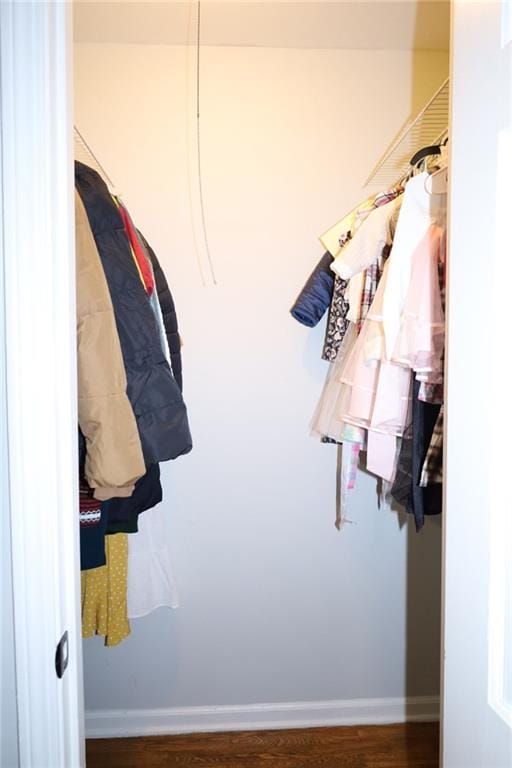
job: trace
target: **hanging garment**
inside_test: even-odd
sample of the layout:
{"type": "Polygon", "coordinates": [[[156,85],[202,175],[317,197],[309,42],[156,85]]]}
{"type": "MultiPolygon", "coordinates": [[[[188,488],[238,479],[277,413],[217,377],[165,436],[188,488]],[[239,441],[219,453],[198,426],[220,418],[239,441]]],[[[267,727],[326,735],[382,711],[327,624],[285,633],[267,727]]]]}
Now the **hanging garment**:
{"type": "Polygon", "coordinates": [[[357,331],[360,332],[363,324],[367,316],[374,299],[384,269],[384,265],[389,255],[390,247],[385,247],[382,252],[365,271],[365,277],[361,299],[361,303],[357,325],[357,331]]]}
{"type": "MultiPolygon", "coordinates": [[[[335,275],[331,303],[327,321],[322,358],[333,363],[337,358],[339,350],[349,326],[350,321],[347,316],[350,308],[346,294],[348,282],[335,275]]],[[[363,203],[326,232],[319,238],[322,244],[334,259],[349,241],[358,221],[362,219],[364,212],[372,210],[373,206],[373,198],[363,203]]]]}
{"type": "Polygon", "coordinates": [[[347,423],[392,436],[400,436],[407,423],[410,395],[410,371],[403,366],[381,359],[379,354],[367,365],[369,344],[373,350],[380,334],[379,319],[381,315],[382,301],[385,293],[388,263],[386,263],[382,278],[379,284],[373,304],[354,345],[347,356],[340,371],[339,381],[346,386],[341,388],[338,404],[338,418],[347,423]]]}
{"type": "Polygon", "coordinates": [[[386,360],[384,320],[384,305],[388,290],[390,259],[385,262],[376,294],[361,330],[357,348],[354,353],[359,355],[358,360],[352,360],[346,369],[351,371],[350,376],[357,382],[358,374],[361,374],[361,387],[369,392],[370,385],[374,394],[379,379],[376,375],[378,365],[390,362],[390,372],[394,367],[411,368],[420,375],[439,373],[444,339],[442,306],[439,298],[438,265],[440,260],[444,258],[444,229],[431,225],[410,256],[414,279],[410,284],[406,308],[399,334],[397,359],[386,360]]]}
{"type": "Polygon", "coordinates": [[[442,405],[436,421],[427,453],[422,469],[420,481],[420,486],[425,487],[443,482],[443,441],[444,419],[444,405],[442,405]]]}
{"type": "Polygon", "coordinates": [[[102,263],[112,299],[128,383],[127,392],[136,417],[146,466],[177,457],[191,450],[192,444],[185,404],[161,348],[157,327],[147,296],[132,258],[122,219],[102,179],[96,172],[76,161],[75,166],[75,181],[86,210],[102,263]]]}
{"type": "Polygon", "coordinates": [[[442,485],[430,485],[424,489],[420,485],[421,475],[428,449],[431,441],[434,428],[441,406],[423,402],[418,399],[420,384],[416,379],[413,383],[412,412],[412,422],[404,436],[399,456],[396,477],[391,492],[394,499],[405,508],[408,513],[414,515],[417,532],[423,527],[426,515],[436,515],[441,513],[442,507],[442,485]]]}
{"type": "Polygon", "coordinates": [[[353,522],[347,516],[348,501],[350,493],[354,488],[357,471],[358,461],[360,446],[356,444],[346,443],[337,445],[336,489],[336,507],[335,526],[340,532],[345,524],[353,522]]]}
{"type": "MultiPolygon", "coordinates": [[[[345,500],[355,481],[355,469],[361,448],[366,448],[368,470],[379,476],[395,498],[414,514],[417,529],[422,528],[426,515],[441,512],[442,448],[442,415],[440,408],[443,373],[444,335],[443,283],[438,277],[444,269],[446,193],[431,195],[425,187],[428,174],[420,174],[409,182],[402,197],[394,196],[377,210],[370,213],[366,204],[357,226],[348,216],[321,241],[334,258],[330,267],[336,274],[324,350],[331,363],[322,394],[311,423],[313,433],[330,442],[343,443],[343,457],[339,462],[340,477],[336,496],[345,500]],[[329,324],[336,300],[340,309],[335,317],[337,328],[329,324]]],[[[345,512],[338,508],[337,525],[341,525],[345,512]]]]}
{"type": "Polygon", "coordinates": [[[166,513],[161,505],[142,515],[139,520],[138,532],[130,536],[128,542],[128,586],[127,595],[129,619],[145,616],[160,607],[179,608],[179,596],[174,576],[168,542],[168,534],[166,528],[166,513]]]}
{"type": "MultiPolygon", "coordinates": [[[[310,425],[313,434],[323,435],[336,442],[345,440],[364,446],[367,432],[356,425],[349,425],[344,423],[340,416],[343,399],[343,388],[342,375],[357,340],[357,335],[368,312],[368,308],[373,302],[384,268],[389,249],[385,247],[381,252],[377,251],[373,262],[365,273],[365,283],[361,300],[358,325],[350,325],[336,351],[336,360],[328,373],[324,387],[310,425]]],[[[395,226],[394,216],[389,225],[391,235],[395,226]]],[[[354,236],[359,238],[362,229],[354,236]]],[[[379,199],[388,199],[382,195],[379,199]]]]}
{"type": "Polygon", "coordinates": [[[389,482],[394,478],[397,454],[397,437],[401,436],[406,425],[410,408],[411,372],[405,367],[383,359],[384,350],[382,320],[382,308],[386,287],[386,259],[396,226],[402,201],[401,197],[395,196],[367,216],[355,235],[338,254],[338,269],[346,270],[343,274],[348,277],[352,270],[371,268],[366,296],[361,296],[361,314],[368,313],[358,338],[356,327],[350,345],[345,345],[343,356],[335,370],[331,371],[311,426],[316,430],[321,424],[328,429],[327,436],[339,440],[351,438],[344,432],[348,424],[352,426],[357,444],[363,444],[367,430],[367,469],[389,482]],[[372,296],[371,309],[367,309],[372,296]]]}
{"type": "MultiPolygon", "coordinates": [[[[133,618],[143,616],[162,606],[176,608],[179,604],[177,589],[174,578],[169,547],[167,541],[167,534],[165,516],[163,508],[158,506],[138,519],[138,532],[129,537],[128,552],[128,617],[133,618]]],[[[170,366],[171,358],[162,312],[157,294],[154,290],[150,297],[151,306],[158,326],[162,349],[170,366]]],[[[148,253],[148,267],[154,282],[153,267],[148,253]]],[[[141,244],[145,251],[147,246],[141,238],[141,244]]]]}
{"type": "Polygon", "coordinates": [[[170,356],[173,375],[181,391],[183,387],[181,349],[181,340],[179,334],[179,329],[177,315],[173,297],[164,272],[152,248],[140,232],[138,232],[142,242],[149,256],[154,275],[158,300],[162,314],[170,356]]]}
{"type": "Polygon", "coordinates": [[[416,372],[418,380],[431,383],[442,382],[442,360],[444,349],[445,322],[440,282],[440,265],[444,265],[445,257],[445,230],[433,224],[427,231],[425,238],[413,254],[411,262],[411,277],[404,304],[400,326],[393,356],[393,360],[411,368],[416,372]]]}
{"type": "Polygon", "coordinates": [[[326,251],[309,277],[290,310],[291,315],[300,323],[308,327],[315,327],[321,319],[330,305],[333,293],[334,277],[329,267],[333,257],[326,251]]]}
{"type": "Polygon", "coordinates": [[[349,304],[345,294],[348,285],[347,281],[343,280],[336,275],[334,281],[333,294],[329,310],[324,343],[322,354],[322,359],[333,362],[337,359],[338,353],[350,323],[348,318],[349,304]]]}
{"type": "MultiPolygon", "coordinates": [[[[161,308],[159,300],[155,290],[150,297],[150,304],[157,324],[162,350],[171,369],[172,370],[171,358],[169,346],[161,308]]],[[[153,269],[150,261],[148,261],[149,266],[154,279],[153,269]]]]}
{"type": "Polygon", "coordinates": [[[131,495],[136,481],[146,472],[135,416],[126,393],[127,381],[110,294],[85,209],[79,195],[75,193],[76,274],[77,298],[78,421],[86,442],[84,473],[88,483],[94,490],[95,498],[102,499],[131,495]]]}
{"type": "Polygon", "coordinates": [[[410,284],[412,263],[411,256],[430,227],[437,224],[444,229],[446,222],[446,193],[430,195],[425,186],[428,177],[428,173],[421,173],[413,178],[407,183],[391,251],[388,262],[389,266],[386,293],[383,304],[383,321],[385,340],[385,352],[387,359],[391,359],[395,351],[406,297],[410,284]]]}
{"type": "MultiPolygon", "coordinates": [[[[136,485],[135,490],[130,500],[113,499],[109,511],[108,526],[107,530],[109,534],[122,532],[133,534],[139,530],[139,515],[143,512],[153,508],[162,501],[162,490],[160,480],[160,471],[158,465],[151,465],[146,474],[136,485]]],[[[165,357],[170,363],[170,352],[168,342],[169,338],[175,347],[179,338],[177,331],[177,322],[175,312],[169,310],[168,304],[167,320],[170,325],[169,332],[166,331],[157,293],[158,289],[157,284],[157,291],[153,291],[150,299],[150,303],[158,328],[160,340],[165,357]]],[[[181,357],[178,349],[175,353],[174,363],[181,374],[181,357]]],[[[155,279],[151,260],[148,265],[152,281],[155,279]]],[[[148,247],[146,242],[137,231],[137,236],[141,238],[141,243],[144,248],[148,247]]],[[[167,284],[161,269],[160,284],[162,280],[167,284]]],[[[153,520],[153,512],[149,519],[153,520]]],[[[172,573],[168,580],[172,581],[172,573]]],[[[169,290],[170,303],[172,298],[169,290]]]]}
{"type": "Polygon", "coordinates": [[[79,482],[79,525],[80,547],[80,569],[83,571],[104,566],[106,562],[105,549],[105,538],[108,508],[108,501],[101,502],[93,497],[93,489],[86,483],[84,470],[86,454],[86,441],[79,427],[78,429],[79,482]]]}
{"type": "MultiPolygon", "coordinates": [[[[443,344],[443,353],[441,357],[441,369],[440,371],[422,378],[418,398],[424,402],[436,404],[442,404],[444,399],[444,342],[443,344]]],[[[446,257],[445,253],[441,253],[441,257],[439,261],[439,268],[438,272],[439,280],[439,288],[441,303],[441,307],[444,321],[445,313],[446,270],[446,257]]],[[[443,247],[446,248],[446,235],[445,233],[443,247]]]]}
{"type": "Polygon", "coordinates": [[[444,397],[444,381],[433,383],[421,381],[421,383],[418,398],[424,402],[436,404],[442,404],[444,397]]]}
{"type": "Polygon", "coordinates": [[[343,338],[336,360],[330,364],[325,383],[310,423],[311,432],[314,436],[330,438],[333,442],[342,442],[344,425],[338,415],[339,411],[338,404],[342,385],[340,380],[341,372],[352,349],[357,340],[357,332],[354,324],[349,324],[349,328],[343,338]]]}
{"type": "Polygon", "coordinates": [[[105,544],[106,529],[108,516],[108,506],[111,501],[106,501],[100,503],[100,521],[98,525],[84,527],[80,524],[80,570],[84,571],[100,567],[106,565],[105,544]]]}
{"type": "Polygon", "coordinates": [[[96,527],[100,524],[101,518],[101,501],[94,499],[93,490],[88,485],[85,480],[80,479],[79,486],[79,518],[80,526],[86,528],[96,527]]]}
{"type": "Polygon", "coordinates": [[[113,198],[121,215],[129,242],[132,248],[136,262],[140,271],[145,289],[148,295],[152,295],[155,287],[153,274],[146,255],[138,237],[137,233],[130,216],[126,208],[118,198],[113,198]]]}
{"type": "Polygon", "coordinates": [[[100,635],[105,637],[105,645],[110,646],[117,645],[131,633],[127,613],[127,578],[128,546],[127,535],[119,534],[114,536],[107,536],[105,540],[106,560],[106,566],[81,572],[82,616],[82,638],[88,638],[94,635],[100,635]]]}
{"type": "Polygon", "coordinates": [[[349,213],[323,234],[319,239],[325,250],[331,254],[335,260],[346,245],[348,234],[349,238],[356,230],[367,214],[373,210],[376,196],[372,196],[357,206],[349,213]]]}
{"type": "Polygon", "coordinates": [[[118,198],[112,197],[115,203],[122,216],[126,232],[130,245],[130,249],[134,263],[136,264],[140,279],[148,295],[150,304],[157,327],[160,340],[161,348],[172,371],[170,358],[160,306],[154,289],[155,281],[153,270],[147,251],[138,232],[134,227],[130,217],[126,209],[118,198]]]}
{"type": "Polygon", "coordinates": [[[360,316],[361,305],[365,279],[365,270],[355,275],[349,280],[345,294],[346,299],[349,305],[349,309],[347,315],[347,319],[354,323],[358,323],[360,316]]]}
{"type": "Polygon", "coordinates": [[[438,266],[444,240],[444,230],[432,225],[409,258],[414,265],[414,275],[398,340],[398,360],[388,361],[385,356],[384,314],[383,309],[388,287],[390,260],[385,263],[377,291],[357,341],[340,374],[340,379],[350,385],[354,390],[351,394],[352,404],[346,399],[347,413],[372,425],[377,429],[378,424],[396,424],[396,429],[380,430],[400,436],[405,424],[406,411],[402,405],[409,385],[409,368],[418,373],[431,373],[440,369],[443,341],[443,316],[439,295],[438,266]]]}
{"type": "Polygon", "coordinates": [[[160,469],[158,463],[148,467],[146,474],[137,482],[131,498],[127,499],[111,499],[109,504],[107,534],[122,533],[135,533],[138,529],[138,518],[141,513],[153,508],[162,501],[162,489],[160,481],[160,469]]]}
{"type": "Polygon", "coordinates": [[[341,278],[347,280],[367,269],[376,259],[380,257],[385,248],[392,244],[394,231],[398,214],[402,204],[403,195],[397,195],[367,214],[357,231],[357,236],[354,235],[339,253],[332,263],[330,268],[341,278]]]}
{"type": "MultiPolygon", "coordinates": [[[[333,290],[333,295],[327,323],[325,340],[321,358],[331,361],[337,360],[338,351],[351,318],[358,321],[360,313],[358,309],[362,301],[364,291],[363,278],[359,278],[351,286],[352,313],[349,317],[351,309],[349,298],[347,294],[348,280],[343,278],[336,274],[333,290]]],[[[365,202],[343,219],[320,238],[323,245],[330,251],[334,258],[340,258],[351,240],[371,212],[376,208],[384,207],[393,201],[403,193],[403,187],[398,187],[387,192],[378,194],[365,202]]],[[[394,230],[397,213],[391,218],[390,227],[394,230]]],[[[382,253],[377,247],[374,258],[377,259],[382,253]]],[[[370,257],[369,264],[373,263],[370,257]]],[[[331,261],[331,269],[334,267],[331,261]]]]}
{"type": "Polygon", "coordinates": [[[368,430],[367,439],[367,453],[366,468],[369,472],[382,479],[386,483],[391,484],[395,479],[399,445],[398,438],[392,435],[386,434],[372,430],[368,430]]]}
{"type": "Polygon", "coordinates": [[[339,378],[348,386],[340,396],[338,415],[342,420],[369,429],[367,468],[387,481],[393,480],[397,445],[393,438],[402,436],[409,421],[411,368],[417,377],[439,375],[444,341],[444,320],[439,289],[439,262],[444,259],[444,230],[432,224],[411,255],[411,279],[397,344],[398,362],[385,359],[384,315],[383,308],[387,293],[390,261],[386,262],[376,295],[356,343],[339,378]]]}
{"type": "Polygon", "coordinates": [[[80,569],[83,571],[103,566],[106,562],[105,551],[105,536],[106,532],[109,501],[100,502],[94,498],[93,491],[82,478],[79,485],[79,523],[80,545],[80,569]]]}
{"type": "Polygon", "coordinates": [[[106,531],[108,516],[108,507],[110,501],[100,502],[100,521],[98,525],[84,527],[81,523],[80,528],[80,570],[84,571],[100,567],[106,565],[105,542],[106,531]]]}

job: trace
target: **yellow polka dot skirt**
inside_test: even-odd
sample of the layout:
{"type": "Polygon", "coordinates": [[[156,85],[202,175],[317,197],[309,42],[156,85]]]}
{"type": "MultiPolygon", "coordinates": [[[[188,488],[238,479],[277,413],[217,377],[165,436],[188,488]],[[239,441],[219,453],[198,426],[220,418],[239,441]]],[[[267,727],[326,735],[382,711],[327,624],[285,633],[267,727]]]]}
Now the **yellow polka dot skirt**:
{"type": "Polygon", "coordinates": [[[128,534],[115,534],[105,536],[106,565],[98,568],[81,572],[82,632],[83,638],[99,635],[105,637],[105,645],[110,646],[117,645],[130,634],[130,626],[127,615],[127,580],[128,558],[128,534]]]}

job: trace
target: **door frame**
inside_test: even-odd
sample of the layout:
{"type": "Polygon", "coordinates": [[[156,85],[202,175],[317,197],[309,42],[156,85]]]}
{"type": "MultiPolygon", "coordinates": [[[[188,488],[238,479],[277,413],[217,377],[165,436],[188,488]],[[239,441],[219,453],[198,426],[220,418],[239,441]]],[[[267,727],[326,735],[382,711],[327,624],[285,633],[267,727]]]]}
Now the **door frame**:
{"type": "Polygon", "coordinates": [[[76,336],[74,238],[71,3],[3,0],[0,6],[0,35],[3,229],[7,437],[9,498],[10,503],[19,763],[24,767],[78,768],[85,765],[83,687],[80,614],[77,469],[76,336]],[[67,630],[69,665],[61,680],[55,670],[56,645],[67,630]]]}
{"type": "Polygon", "coordinates": [[[452,0],[449,236],[448,241],[446,392],[443,540],[442,731],[441,764],[445,768],[506,768],[512,764],[512,703],[502,690],[512,629],[512,617],[506,579],[512,584],[512,569],[508,553],[511,533],[508,452],[506,443],[512,427],[512,416],[507,384],[509,336],[508,288],[512,279],[510,197],[510,163],[512,159],[512,27],[508,0],[452,0]]]}

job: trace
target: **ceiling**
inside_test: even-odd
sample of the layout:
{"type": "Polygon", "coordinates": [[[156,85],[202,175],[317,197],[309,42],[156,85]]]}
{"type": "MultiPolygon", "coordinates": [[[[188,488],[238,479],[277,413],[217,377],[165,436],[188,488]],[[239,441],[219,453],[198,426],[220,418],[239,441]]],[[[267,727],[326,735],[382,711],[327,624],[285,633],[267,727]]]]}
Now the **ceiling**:
{"type": "MultiPolygon", "coordinates": [[[[259,0],[201,0],[201,44],[211,46],[254,46],[259,47],[417,50],[449,50],[449,0],[386,0],[337,2],[333,0],[321,0],[314,2],[259,0]]],[[[153,2],[149,0],[74,0],[74,36],[77,43],[103,43],[169,45],[183,45],[195,41],[197,32],[197,2],[153,2]]]]}

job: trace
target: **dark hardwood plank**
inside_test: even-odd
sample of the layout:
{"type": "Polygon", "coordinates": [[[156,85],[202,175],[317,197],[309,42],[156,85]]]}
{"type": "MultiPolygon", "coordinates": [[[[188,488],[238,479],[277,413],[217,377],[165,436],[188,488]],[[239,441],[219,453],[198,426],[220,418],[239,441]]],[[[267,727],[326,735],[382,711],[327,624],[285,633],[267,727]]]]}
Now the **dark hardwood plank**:
{"type": "Polygon", "coordinates": [[[419,723],[387,726],[345,727],[183,735],[123,739],[91,740],[87,741],[87,768],[179,768],[183,766],[196,766],[200,768],[309,768],[438,768],[438,752],[439,746],[438,725],[433,723],[419,723]]]}

